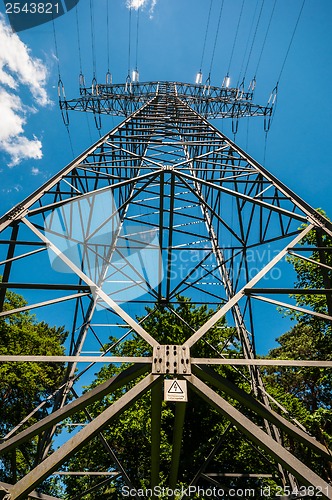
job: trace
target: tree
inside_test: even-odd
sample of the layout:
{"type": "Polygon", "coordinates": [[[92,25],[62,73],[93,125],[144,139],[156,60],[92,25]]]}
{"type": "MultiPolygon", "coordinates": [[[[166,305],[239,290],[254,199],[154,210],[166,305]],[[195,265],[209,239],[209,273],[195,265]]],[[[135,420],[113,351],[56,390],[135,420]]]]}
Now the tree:
{"type": "MultiPolygon", "coordinates": [[[[1,382],[0,391],[0,433],[3,437],[17,425],[45,399],[53,393],[60,385],[64,375],[64,365],[49,363],[30,363],[17,362],[13,363],[1,363],[0,368],[0,378],[1,382]]],[[[35,316],[28,311],[24,311],[0,319],[0,354],[5,355],[64,355],[64,349],[63,344],[67,335],[63,327],[52,327],[44,322],[38,322],[35,316]]],[[[37,440],[23,444],[17,451],[1,456],[0,467],[0,480],[13,484],[27,473],[34,462],[37,445],[37,440]]],[[[8,290],[3,310],[9,310],[28,305],[23,297],[8,290]]],[[[45,415],[51,403],[45,405],[29,420],[28,426],[45,415]]]]}
{"type": "MultiPolygon", "coordinates": [[[[283,399],[282,394],[295,396],[303,405],[307,412],[303,412],[300,420],[315,437],[328,447],[332,447],[332,415],[331,411],[332,391],[332,375],[331,370],[314,367],[306,368],[276,367],[267,371],[269,375],[267,381],[272,390],[279,390],[278,401],[283,399]]],[[[313,315],[300,312],[287,313],[283,310],[283,314],[287,314],[297,323],[287,332],[277,339],[279,346],[269,351],[268,358],[277,359],[318,360],[331,360],[332,344],[332,331],[330,322],[313,315]]],[[[317,250],[313,251],[311,255],[305,254],[310,260],[291,255],[288,260],[294,267],[296,274],[295,288],[304,289],[331,289],[332,277],[332,267],[332,251],[317,250]]],[[[318,313],[332,316],[332,296],[328,294],[297,294],[292,296],[296,301],[297,306],[304,307],[318,313]]],[[[303,246],[332,248],[332,239],[319,228],[309,232],[302,242],[303,246]]],[[[312,463],[317,472],[328,480],[332,480],[332,464],[323,464],[309,454],[303,454],[301,450],[303,461],[312,463]]],[[[290,443],[293,450],[295,443],[290,443]]]]}

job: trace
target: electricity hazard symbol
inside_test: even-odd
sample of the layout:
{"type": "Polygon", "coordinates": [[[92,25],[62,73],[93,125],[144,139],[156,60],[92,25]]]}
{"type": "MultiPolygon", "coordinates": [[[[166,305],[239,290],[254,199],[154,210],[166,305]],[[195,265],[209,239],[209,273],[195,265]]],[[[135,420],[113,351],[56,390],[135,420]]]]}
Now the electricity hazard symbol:
{"type": "Polygon", "coordinates": [[[188,402],[187,395],[187,384],[186,380],[180,380],[174,379],[176,380],[164,380],[164,401],[188,402]]]}

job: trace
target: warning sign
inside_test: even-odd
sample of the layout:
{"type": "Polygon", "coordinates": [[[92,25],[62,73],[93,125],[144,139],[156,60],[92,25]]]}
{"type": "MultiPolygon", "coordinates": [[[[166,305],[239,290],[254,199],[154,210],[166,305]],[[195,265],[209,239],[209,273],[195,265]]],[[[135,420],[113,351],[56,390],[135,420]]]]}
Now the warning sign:
{"type": "Polygon", "coordinates": [[[164,380],[164,401],[186,402],[188,401],[187,396],[187,382],[184,380],[180,380],[175,379],[171,380],[164,380]]]}

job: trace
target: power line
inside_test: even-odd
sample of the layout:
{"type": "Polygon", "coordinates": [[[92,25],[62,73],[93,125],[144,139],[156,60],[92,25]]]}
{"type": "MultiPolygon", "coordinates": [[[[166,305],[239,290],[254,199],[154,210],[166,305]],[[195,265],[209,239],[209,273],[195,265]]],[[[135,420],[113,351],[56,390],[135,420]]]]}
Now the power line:
{"type": "Polygon", "coordinates": [[[94,16],[92,4],[92,0],[90,0],[90,14],[91,34],[91,38],[92,52],[93,72],[93,78],[97,77],[96,76],[96,61],[95,42],[94,23],[94,16]]]}
{"type": "Polygon", "coordinates": [[[210,66],[208,79],[210,79],[214,58],[217,42],[218,37],[220,28],[220,24],[224,5],[224,0],[222,0],[219,16],[218,21],[216,34],[214,44],[212,53],[211,62],[210,66]]]}
{"type": "Polygon", "coordinates": [[[240,12],[236,30],[232,48],[229,63],[227,73],[229,75],[231,64],[233,58],[235,47],[237,40],[238,36],[239,28],[241,22],[244,6],[245,0],[243,0],[240,12]]]}
{"type": "Polygon", "coordinates": [[[242,74],[243,67],[244,67],[245,60],[249,45],[250,37],[251,39],[251,34],[253,30],[254,24],[255,19],[258,6],[259,0],[257,0],[254,12],[250,29],[249,34],[247,38],[247,42],[246,47],[244,52],[240,70],[239,75],[239,81],[242,74]]]}
{"type": "Polygon", "coordinates": [[[80,75],[83,75],[82,66],[82,60],[81,49],[80,32],[79,27],[78,8],[78,4],[76,4],[75,11],[76,15],[76,19],[77,37],[78,47],[79,61],[80,71],[80,75]]]}
{"type": "Polygon", "coordinates": [[[258,60],[255,72],[255,77],[257,74],[258,70],[261,60],[265,46],[270,28],[272,20],[274,14],[277,1],[278,0],[275,0],[274,3],[270,17],[267,28],[260,54],[258,60]]]}
{"type": "Polygon", "coordinates": [[[109,1],[107,1],[107,39],[107,63],[108,73],[110,73],[110,45],[109,28],[109,1]]]}
{"type": "MultiPolygon", "coordinates": [[[[61,78],[60,67],[60,63],[58,47],[54,18],[52,18],[53,34],[54,38],[55,52],[57,62],[58,76],[58,96],[60,101],[61,98],[66,99],[65,90],[64,85],[61,78]]],[[[67,131],[71,152],[73,157],[75,156],[74,153],[70,130],[69,127],[69,120],[68,111],[61,111],[62,119],[67,131]]]]}
{"type": "Polygon", "coordinates": [[[208,30],[210,22],[211,11],[213,0],[210,0],[210,5],[208,13],[207,23],[206,27],[204,40],[202,53],[200,65],[200,73],[202,70],[203,60],[204,58],[206,45],[208,30]]]}
{"type": "Polygon", "coordinates": [[[138,70],[138,56],[139,38],[139,16],[140,10],[138,7],[137,12],[137,17],[136,34],[136,50],[135,65],[135,69],[138,70]]]}
{"type": "Polygon", "coordinates": [[[53,35],[54,39],[55,53],[57,64],[58,74],[58,78],[60,82],[61,80],[60,67],[59,60],[59,56],[57,40],[55,27],[54,18],[52,17],[53,35]]]}
{"type": "Polygon", "coordinates": [[[256,39],[258,28],[260,21],[264,5],[264,0],[262,0],[262,2],[256,25],[252,41],[249,53],[247,62],[244,73],[244,79],[246,76],[247,71],[251,56],[254,44],[256,39]]]}
{"type": "Polygon", "coordinates": [[[279,75],[277,82],[277,86],[280,80],[290,51],[294,38],[300,19],[302,14],[305,3],[305,0],[303,0],[300,10],[298,15],[290,41],[288,47],[279,75]]]}
{"type": "Polygon", "coordinates": [[[130,5],[129,12],[129,18],[128,37],[128,73],[128,77],[130,77],[130,68],[131,50],[131,25],[132,9],[130,5]]]}

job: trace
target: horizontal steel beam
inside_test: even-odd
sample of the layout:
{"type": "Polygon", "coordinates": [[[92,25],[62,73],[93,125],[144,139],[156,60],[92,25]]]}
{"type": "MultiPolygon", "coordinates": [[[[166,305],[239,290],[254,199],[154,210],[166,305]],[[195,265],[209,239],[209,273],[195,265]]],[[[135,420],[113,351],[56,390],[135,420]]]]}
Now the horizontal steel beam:
{"type": "Polygon", "coordinates": [[[57,471],[52,473],[52,475],[67,476],[118,476],[120,472],[98,472],[92,471],[94,472],[89,471],[81,472],[61,471],[57,471]]]}
{"type": "Polygon", "coordinates": [[[90,295],[90,291],[85,293],[79,293],[62,297],[57,298],[46,301],[31,304],[18,308],[4,311],[0,313],[0,317],[4,317],[19,313],[26,311],[29,311],[33,309],[45,307],[51,305],[57,304],[62,302],[80,298],[85,297],[90,295]]]}
{"type": "Polygon", "coordinates": [[[325,289],[291,288],[244,288],[244,294],[249,295],[258,293],[269,294],[284,294],[293,295],[291,294],[298,295],[321,295],[332,294],[332,288],[325,289]]]}
{"type": "Polygon", "coordinates": [[[40,283],[30,283],[0,282],[0,289],[4,288],[13,289],[23,289],[58,290],[69,290],[86,292],[90,292],[90,287],[85,284],[62,284],[40,283]]]}
{"type": "Polygon", "coordinates": [[[327,321],[332,321],[332,316],[325,314],[320,313],[304,308],[294,305],[289,304],[262,296],[252,294],[252,295],[249,296],[253,299],[272,304],[284,308],[301,312],[301,313],[310,315],[315,316],[327,321]]]}
{"type": "Polygon", "coordinates": [[[135,357],[123,356],[125,357],[117,356],[86,356],[82,355],[78,356],[46,356],[40,355],[35,356],[27,355],[0,355],[0,362],[36,362],[59,363],[73,362],[106,363],[152,363],[152,357],[135,357]]]}
{"type": "Polygon", "coordinates": [[[191,358],[191,363],[199,365],[221,365],[264,366],[290,366],[302,368],[303,367],[313,367],[328,368],[332,368],[332,361],[307,360],[267,359],[256,359],[222,358],[191,358]]]}
{"type": "MultiPolygon", "coordinates": [[[[103,363],[153,363],[152,357],[135,357],[107,356],[103,357],[99,356],[40,356],[0,355],[0,362],[42,362],[53,363],[76,362],[103,363]]],[[[332,368],[332,361],[326,360],[322,361],[314,360],[294,360],[272,359],[253,359],[231,358],[191,358],[191,363],[207,365],[228,365],[259,366],[284,366],[332,368]]]]}
{"type": "Polygon", "coordinates": [[[263,474],[255,473],[210,473],[206,472],[205,475],[211,477],[220,477],[241,478],[271,478],[275,477],[275,475],[262,473],[263,474]]]}

